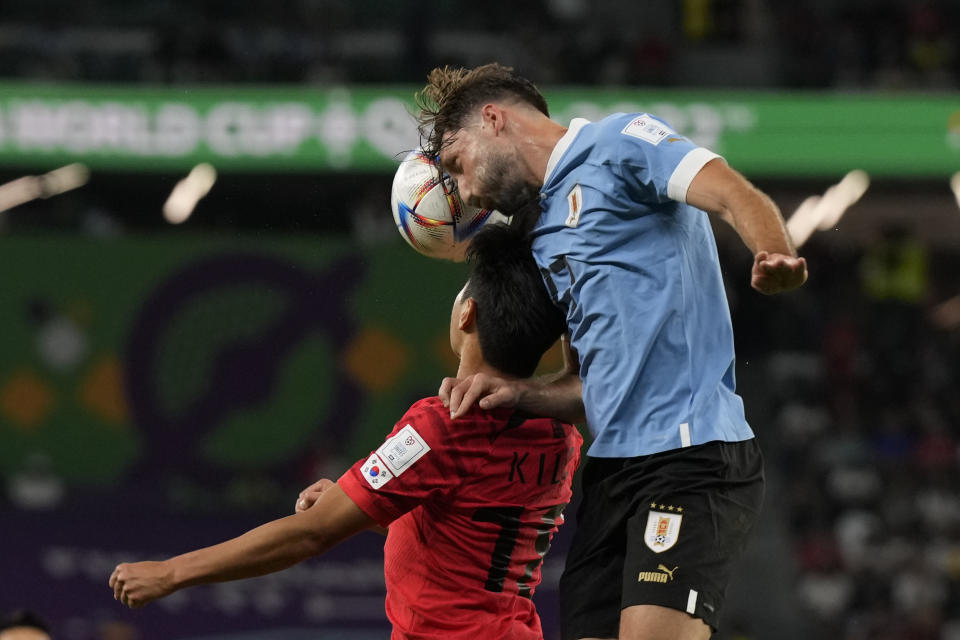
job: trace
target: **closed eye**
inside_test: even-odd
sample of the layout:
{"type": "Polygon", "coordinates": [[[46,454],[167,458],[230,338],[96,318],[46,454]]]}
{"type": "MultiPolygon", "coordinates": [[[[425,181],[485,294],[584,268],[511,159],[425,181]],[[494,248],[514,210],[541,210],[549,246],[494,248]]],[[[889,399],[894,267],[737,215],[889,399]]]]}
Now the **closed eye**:
{"type": "Polygon", "coordinates": [[[436,162],[441,171],[446,173],[455,174],[459,173],[461,170],[458,154],[448,151],[446,153],[446,158],[442,158],[442,154],[438,154],[436,157],[436,162]]]}

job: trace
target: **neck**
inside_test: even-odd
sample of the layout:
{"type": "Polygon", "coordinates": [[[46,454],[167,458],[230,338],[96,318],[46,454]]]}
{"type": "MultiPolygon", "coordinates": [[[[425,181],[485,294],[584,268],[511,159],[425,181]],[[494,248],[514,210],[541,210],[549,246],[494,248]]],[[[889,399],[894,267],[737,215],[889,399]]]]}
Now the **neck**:
{"type": "Polygon", "coordinates": [[[557,143],[567,131],[567,127],[560,125],[538,111],[525,114],[521,138],[521,144],[517,146],[521,151],[521,156],[529,173],[528,178],[532,183],[541,186],[543,181],[549,159],[557,143]]]}
{"type": "Polygon", "coordinates": [[[479,373],[484,373],[493,376],[503,378],[508,376],[489,364],[483,359],[482,354],[477,341],[472,339],[466,339],[462,348],[460,356],[460,362],[456,377],[461,380],[469,376],[479,373]]]}

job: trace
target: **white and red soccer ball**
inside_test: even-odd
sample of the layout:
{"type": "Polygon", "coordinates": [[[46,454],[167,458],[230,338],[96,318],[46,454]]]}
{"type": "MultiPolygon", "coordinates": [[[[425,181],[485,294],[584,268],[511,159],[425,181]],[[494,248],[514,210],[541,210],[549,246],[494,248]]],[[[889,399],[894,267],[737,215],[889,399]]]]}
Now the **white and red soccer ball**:
{"type": "Polygon", "coordinates": [[[472,237],[485,225],[494,222],[506,222],[508,218],[496,210],[481,209],[464,204],[434,160],[418,149],[410,153],[400,164],[394,177],[391,196],[391,208],[399,231],[408,244],[420,253],[429,257],[461,261],[472,237]]]}

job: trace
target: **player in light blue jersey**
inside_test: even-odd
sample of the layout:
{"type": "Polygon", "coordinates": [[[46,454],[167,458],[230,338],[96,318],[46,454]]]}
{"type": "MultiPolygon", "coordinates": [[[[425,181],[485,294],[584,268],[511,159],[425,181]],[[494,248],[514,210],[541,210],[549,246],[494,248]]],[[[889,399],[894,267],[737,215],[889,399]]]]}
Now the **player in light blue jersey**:
{"type": "Polygon", "coordinates": [[[762,457],[735,390],[732,328],[708,212],[730,222],[753,253],[752,287],[766,294],[794,289],[806,281],[806,263],[797,257],[776,206],[717,155],[698,146],[649,113],[615,114],[593,123],[577,118],[566,127],[549,119],[546,101],[529,81],[494,63],[473,69],[435,69],[421,97],[421,132],[467,203],[508,212],[533,235],[533,252],[551,296],[566,313],[570,344],[580,366],[550,380],[507,381],[482,375],[442,382],[441,391],[455,417],[478,400],[482,408],[510,405],[532,412],[574,421],[584,414],[594,438],[584,465],[578,527],[561,584],[563,638],[704,639],[717,627],[730,570],[758,516],[763,494],[762,457]]]}

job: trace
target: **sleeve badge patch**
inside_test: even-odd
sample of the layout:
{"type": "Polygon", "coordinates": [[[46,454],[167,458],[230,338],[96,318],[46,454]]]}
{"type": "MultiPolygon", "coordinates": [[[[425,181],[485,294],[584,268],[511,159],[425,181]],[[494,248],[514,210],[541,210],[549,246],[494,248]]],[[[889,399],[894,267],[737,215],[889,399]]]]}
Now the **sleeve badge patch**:
{"type": "Polygon", "coordinates": [[[578,225],[582,208],[583,197],[581,185],[577,184],[570,192],[567,197],[569,208],[569,214],[565,222],[566,227],[576,228],[578,225]]]}
{"type": "Polygon", "coordinates": [[[645,114],[641,114],[633,119],[620,133],[638,138],[657,146],[664,139],[675,132],[665,125],[645,114]]]}
{"type": "Polygon", "coordinates": [[[377,453],[373,453],[361,468],[361,474],[369,485],[375,490],[378,490],[393,478],[393,475],[381,459],[377,453]]]}
{"type": "Polygon", "coordinates": [[[651,510],[648,515],[648,520],[645,531],[644,539],[646,546],[656,553],[661,553],[673,547],[677,541],[683,516],[681,514],[656,511],[651,510]]]}
{"type": "Polygon", "coordinates": [[[408,469],[418,460],[430,451],[430,447],[412,426],[409,424],[404,427],[394,436],[386,441],[376,452],[394,475],[398,476],[408,469]]]}

